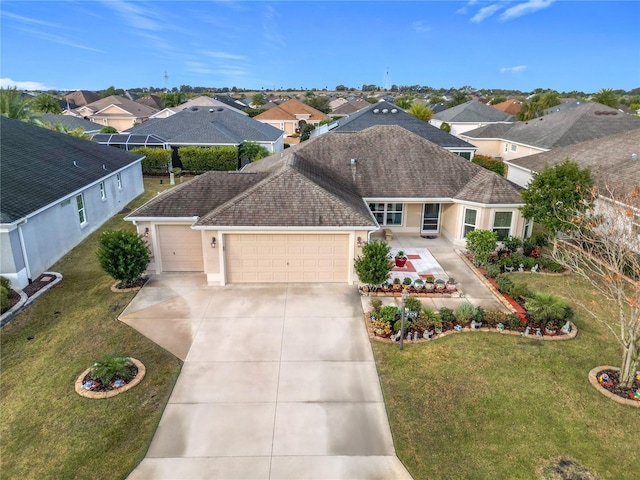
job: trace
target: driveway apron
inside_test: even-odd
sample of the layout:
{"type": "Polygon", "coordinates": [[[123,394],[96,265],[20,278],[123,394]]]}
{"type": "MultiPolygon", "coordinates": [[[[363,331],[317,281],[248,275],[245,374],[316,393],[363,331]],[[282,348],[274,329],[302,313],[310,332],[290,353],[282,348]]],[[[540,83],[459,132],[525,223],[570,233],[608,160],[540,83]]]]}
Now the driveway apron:
{"type": "Polygon", "coordinates": [[[163,275],[152,278],[119,318],[183,360],[184,365],[145,458],[129,476],[129,480],[154,479],[331,479],[412,479],[396,457],[373,355],[363,320],[361,303],[355,287],[332,284],[291,284],[207,286],[203,275],[163,275]]]}

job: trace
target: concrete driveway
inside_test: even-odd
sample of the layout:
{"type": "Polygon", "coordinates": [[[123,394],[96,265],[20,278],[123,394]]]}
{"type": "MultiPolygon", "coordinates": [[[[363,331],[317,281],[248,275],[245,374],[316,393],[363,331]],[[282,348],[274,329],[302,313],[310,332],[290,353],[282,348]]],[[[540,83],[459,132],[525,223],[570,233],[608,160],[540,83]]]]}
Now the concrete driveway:
{"type": "Polygon", "coordinates": [[[331,479],[411,479],[409,474],[396,456],[371,348],[363,322],[360,298],[355,288],[342,285],[300,285],[296,284],[207,287],[204,275],[165,274],[152,278],[119,318],[183,360],[184,365],[146,456],[129,476],[130,480],[149,479],[331,479]]]}

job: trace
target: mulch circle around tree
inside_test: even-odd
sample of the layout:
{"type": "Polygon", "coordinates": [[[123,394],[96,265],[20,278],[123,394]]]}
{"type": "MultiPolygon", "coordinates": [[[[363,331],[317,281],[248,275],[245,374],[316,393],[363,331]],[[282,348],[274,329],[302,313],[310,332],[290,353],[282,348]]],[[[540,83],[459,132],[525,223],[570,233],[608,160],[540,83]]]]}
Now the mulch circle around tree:
{"type": "Polygon", "coordinates": [[[139,360],[129,357],[131,364],[130,369],[131,377],[128,381],[117,376],[110,385],[104,385],[98,380],[91,377],[92,367],[85,370],[77,379],[75,383],[75,392],[84,397],[96,399],[105,398],[110,398],[126,391],[140,383],[146,374],[146,368],[139,360]],[[87,388],[90,384],[91,388],[87,388]]]}
{"type": "Polygon", "coordinates": [[[589,381],[600,393],[621,404],[633,406],[640,408],[640,372],[637,372],[632,388],[627,388],[619,384],[619,368],[610,366],[602,366],[592,369],[589,373],[589,381]]]}

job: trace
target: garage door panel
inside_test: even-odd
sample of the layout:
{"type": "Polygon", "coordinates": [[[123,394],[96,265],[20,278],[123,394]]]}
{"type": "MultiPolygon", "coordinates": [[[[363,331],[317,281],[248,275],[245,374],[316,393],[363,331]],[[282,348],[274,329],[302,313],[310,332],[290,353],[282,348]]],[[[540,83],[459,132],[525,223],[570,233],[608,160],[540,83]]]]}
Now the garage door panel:
{"type": "Polygon", "coordinates": [[[346,282],[348,277],[348,263],[349,235],[292,234],[269,234],[259,235],[231,234],[225,236],[225,247],[227,282],[234,283],[261,282],[346,282]]]}
{"type": "Polygon", "coordinates": [[[200,232],[192,229],[186,225],[158,225],[158,237],[160,256],[162,271],[204,271],[204,266],[202,248],[202,238],[200,232]]]}

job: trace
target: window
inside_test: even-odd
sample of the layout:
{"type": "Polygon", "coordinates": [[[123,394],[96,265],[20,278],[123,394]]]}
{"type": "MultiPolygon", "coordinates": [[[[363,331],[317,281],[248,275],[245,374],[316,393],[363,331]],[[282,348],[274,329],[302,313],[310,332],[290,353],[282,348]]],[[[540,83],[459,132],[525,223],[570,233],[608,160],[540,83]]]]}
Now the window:
{"type": "Polygon", "coordinates": [[[455,153],[459,156],[468,160],[471,160],[471,152],[452,152],[455,153]]]}
{"type": "Polygon", "coordinates": [[[100,182],[99,186],[100,188],[100,195],[102,200],[105,200],[106,198],[106,193],[105,186],[104,182],[100,182]]]}
{"type": "Polygon", "coordinates": [[[525,219],[523,234],[523,238],[528,238],[531,236],[532,232],[532,220],[530,219],[525,219]]]}
{"type": "Polygon", "coordinates": [[[516,152],[517,150],[517,145],[515,144],[511,144],[510,148],[511,152],[516,152]]]}
{"type": "Polygon", "coordinates": [[[496,212],[494,218],[493,231],[497,233],[497,240],[502,241],[508,238],[510,234],[511,225],[512,217],[512,212],[496,212]]]}
{"type": "Polygon", "coordinates": [[[507,143],[505,143],[504,150],[505,153],[508,152],[509,144],[507,143]]]}
{"type": "Polygon", "coordinates": [[[119,173],[116,174],[116,179],[117,187],[119,190],[122,189],[122,185],[121,174],[119,173]]]}
{"type": "Polygon", "coordinates": [[[464,213],[463,232],[463,238],[471,231],[475,230],[476,228],[477,214],[477,210],[468,208],[466,208],[464,213]]]}
{"type": "Polygon", "coordinates": [[[402,225],[402,221],[403,203],[370,203],[369,207],[380,226],[381,225],[402,225]]]}
{"type": "Polygon", "coordinates": [[[87,223],[84,204],[83,197],[82,193],[76,196],[77,209],[81,227],[87,223]]]}

